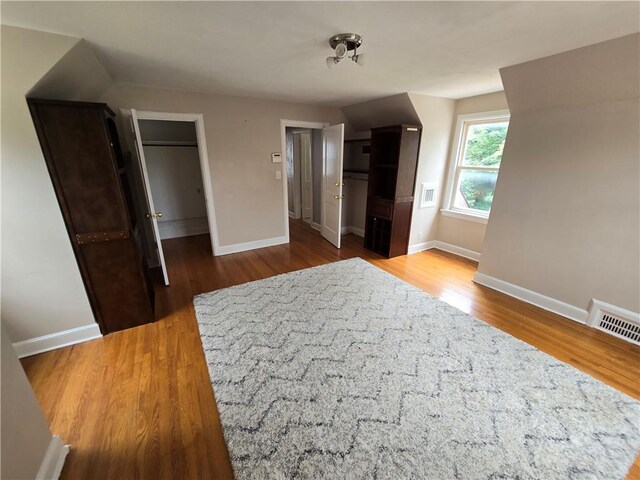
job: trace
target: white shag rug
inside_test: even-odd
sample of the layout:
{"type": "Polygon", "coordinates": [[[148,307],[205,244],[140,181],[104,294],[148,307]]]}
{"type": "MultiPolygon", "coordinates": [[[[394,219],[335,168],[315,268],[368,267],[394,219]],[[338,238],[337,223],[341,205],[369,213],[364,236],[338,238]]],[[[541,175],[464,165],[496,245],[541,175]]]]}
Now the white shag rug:
{"type": "Polygon", "coordinates": [[[640,448],[640,403],[589,376],[411,286],[358,258],[260,280],[196,296],[194,305],[225,437],[237,479],[623,479],[640,448]]]}

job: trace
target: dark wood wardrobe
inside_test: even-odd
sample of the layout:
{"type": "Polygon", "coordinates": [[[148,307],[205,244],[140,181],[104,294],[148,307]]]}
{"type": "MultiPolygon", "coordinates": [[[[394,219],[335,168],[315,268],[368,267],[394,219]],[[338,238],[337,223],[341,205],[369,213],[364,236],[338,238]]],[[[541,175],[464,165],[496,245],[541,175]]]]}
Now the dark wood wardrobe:
{"type": "Polygon", "coordinates": [[[27,99],[28,103],[77,262],[95,318],[103,335],[153,321],[153,286],[142,254],[139,224],[132,202],[132,195],[114,120],[115,114],[106,104],[35,99],[27,99]]]}
{"type": "Polygon", "coordinates": [[[367,202],[364,247],[388,258],[407,254],[413,205],[417,164],[421,131],[421,127],[413,125],[398,125],[371,129],[370,165],[367,202]]]}

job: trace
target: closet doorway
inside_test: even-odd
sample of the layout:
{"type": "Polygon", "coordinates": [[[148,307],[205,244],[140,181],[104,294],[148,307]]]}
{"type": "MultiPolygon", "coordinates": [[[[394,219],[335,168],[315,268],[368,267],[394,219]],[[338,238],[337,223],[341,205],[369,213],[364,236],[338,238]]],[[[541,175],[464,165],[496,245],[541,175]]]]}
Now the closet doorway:
{"type": "Polygon", "coordinates": [[[321,129],[286,127],[286,146],[288,209],[290,218],[301,219],[315,228],[320,230],[322,161],[323,150],[321,129]]]}
{"type": "Polygon", "coordinates": [[[163,240],[194,235],[209,234],[211,238],[212,249],[215,254],[216,234],[212,191],[201,115],[169,114],[136,111],[131,109],[131,117],[135,140],[136,150],[143,185],[148,235],[154,252],[149,252],[151,258],[155,257],[162,270],[165,285],[170,285],[162,245],[163,240]]]}

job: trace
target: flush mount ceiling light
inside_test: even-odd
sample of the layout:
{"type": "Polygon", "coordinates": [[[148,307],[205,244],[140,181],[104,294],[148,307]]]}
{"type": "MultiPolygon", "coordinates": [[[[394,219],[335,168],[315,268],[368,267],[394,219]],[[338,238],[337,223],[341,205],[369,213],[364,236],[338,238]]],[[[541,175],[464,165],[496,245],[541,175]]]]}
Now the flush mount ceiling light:
{"type": "Polygon", "coordinates": [[[331,68],[345,58],[350,58],[359,65],[363,66],[363,54],[357,54],[357,50],[362,44],[362,38],[360,35],[353,33],[342,33],[334,36],[329,39],[330,47],[335,50],[335,56],[330,56],[326,58],[327,68],[331,68]],[[348,51],[353,51],[353,55],[351,57],[347,57],[348,51]]]}

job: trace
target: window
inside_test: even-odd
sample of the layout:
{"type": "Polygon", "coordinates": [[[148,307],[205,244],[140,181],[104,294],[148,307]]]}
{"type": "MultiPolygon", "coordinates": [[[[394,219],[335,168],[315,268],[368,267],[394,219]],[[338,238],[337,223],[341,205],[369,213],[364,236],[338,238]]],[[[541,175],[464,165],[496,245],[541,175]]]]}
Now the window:
{"type": "Polygon", "coordinates": [[[504,111],[479,114],[465,115],[459,115],[454,139],[455,141],[450,166],[445,204],[442,214],[484,222],[488,218],[490,211],[499,170],[509,122],[509,111],[504,111]]]}

